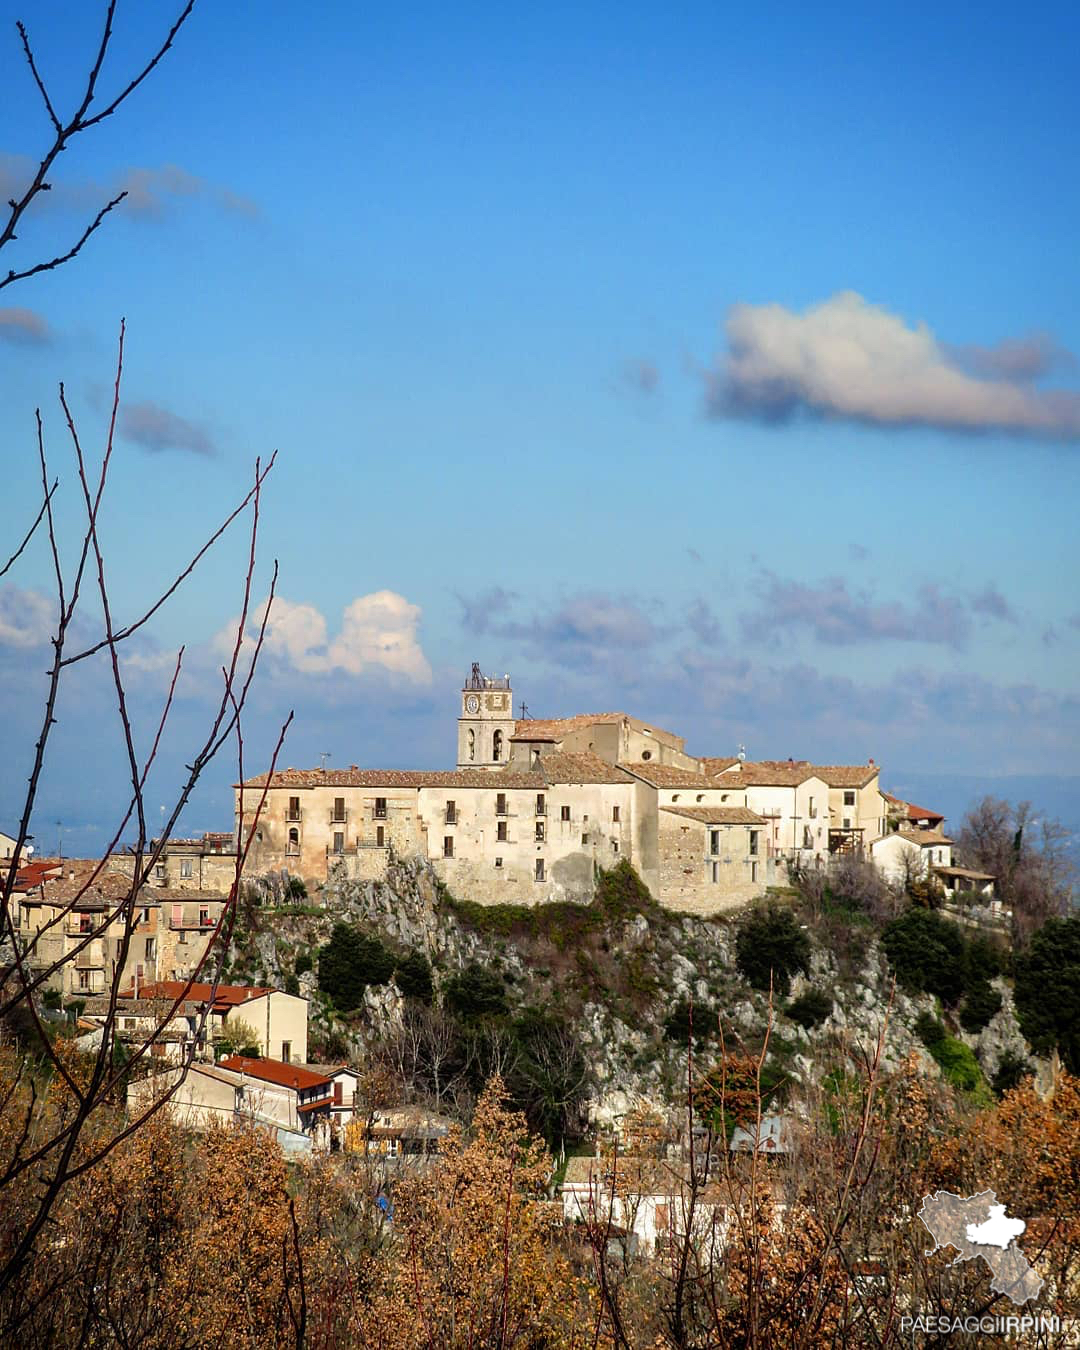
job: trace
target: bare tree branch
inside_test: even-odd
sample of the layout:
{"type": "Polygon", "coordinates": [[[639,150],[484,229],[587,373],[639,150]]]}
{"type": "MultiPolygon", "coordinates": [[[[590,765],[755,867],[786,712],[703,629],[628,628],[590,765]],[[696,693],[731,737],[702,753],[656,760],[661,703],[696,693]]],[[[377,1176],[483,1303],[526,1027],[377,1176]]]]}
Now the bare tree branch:
{"type": "MultiPolygon", "coordinates": [[[[164,40],[135,76],[98,112],[89,114],[97,92],[97,85],[112,38],[116,0],[108,0],[103,28],[96,55],[89,71],[81,100],[76,110],[66,122],[58,115],[39,70],[26,27],[20,20],[16,25],[25,58],[52,125],[54,135],[30,183],[20,196],[8,200],[9,216],[0,234],[0,250],[17,239],[17,229],[26,211],[38,196],[51,190],[48,176],[57,158],[77,135],[96,126],[112,115],[153,72],[172,46],[179,32],[194,8],[195,0],[188,0],[164,40]]],[[[43,272],[52,270],[75,258],[106,217],[128,194],[123,191],[102,207],[71,248],[51,259],[20,269],[11,269],[0,280],[0,289],[43,272]]]]}

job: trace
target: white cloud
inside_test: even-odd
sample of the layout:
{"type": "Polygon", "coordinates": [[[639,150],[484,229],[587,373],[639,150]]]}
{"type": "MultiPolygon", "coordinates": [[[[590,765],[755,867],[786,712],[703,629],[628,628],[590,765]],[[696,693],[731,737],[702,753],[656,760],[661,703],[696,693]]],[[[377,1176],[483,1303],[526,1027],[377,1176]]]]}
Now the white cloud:
{"type": "Polygon", "coordinates": [[[11,585],[0,587],[0,645],[19,648],[30,648],[44,644],[52,638],[55,630],[56,612],[55,601],[36,591],[21,589],[11,585]]]}
{"type": "Polygon", "coordinates": [[[970,431],[994,430],[1065,439],[1080,437],[1080,393],[1063,390],[1041,390],[1018,378],[981,378],[964,370],[956,352],[939,342],[923,322],[910,328],[903,319],[851,292],[842,292],[800,314],[778,304],[733,306],[725,323],[729,351],[708,378],[708,405],[714,414],[781,420],[799,412],[893,427],[919,425],[970,431]]]}
{"type": "MultiPolygon", "coordinates": [[[[264,648],[265,655],[306,674],[325,674],[339,669],[356,676],[378,668],[417,683],[430,683],[433,674],[417,637],[421,608],[393,591],[384,590],[355,598],[345,608],[339,633],[329,640],[327,622],[321,611],[311,604],[275,597],[269,610],[264,648]]],[[[219,652],[231,651],[236,631],[234,623],[219,632],[214,645],[219,652]]],[[[265,601],[256,610],[246,636],[254,640],[266,611],[265,601]]]]}

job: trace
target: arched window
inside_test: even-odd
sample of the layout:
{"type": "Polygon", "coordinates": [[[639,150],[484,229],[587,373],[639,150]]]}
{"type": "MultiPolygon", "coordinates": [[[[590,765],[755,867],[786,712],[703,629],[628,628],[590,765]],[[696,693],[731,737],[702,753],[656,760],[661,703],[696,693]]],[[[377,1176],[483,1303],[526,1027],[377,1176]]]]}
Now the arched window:
{"type": "Polygon", "coordinates": [[[288,838],[288,853],[299,853],[299,838],[298,829],[294,827],[289,829],[288,838]]]}
{"type": "Polygon", "coordinates": [[[469,729],[468,734],[468,757],[469,761],[475,761],[475,732],[473,729],[469,729]]]}
{"type": "Polygon", "coordinates": [[[495,730],[493,737],[493,759],[497,761],[501,760],[503,736],[501,730],[495,730]]]}

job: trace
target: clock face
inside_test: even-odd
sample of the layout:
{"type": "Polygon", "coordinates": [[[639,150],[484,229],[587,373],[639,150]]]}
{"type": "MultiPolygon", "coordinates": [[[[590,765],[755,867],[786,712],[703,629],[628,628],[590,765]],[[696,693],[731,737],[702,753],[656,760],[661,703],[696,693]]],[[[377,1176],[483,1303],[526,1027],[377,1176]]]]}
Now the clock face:
{"type": "Polygon", "coordinates": [[[478,697],[474,694],[470,694],[466,700],[466,707],[468,712],[474,714],[478,712],[480,707],[480,703],[478,697]]]}

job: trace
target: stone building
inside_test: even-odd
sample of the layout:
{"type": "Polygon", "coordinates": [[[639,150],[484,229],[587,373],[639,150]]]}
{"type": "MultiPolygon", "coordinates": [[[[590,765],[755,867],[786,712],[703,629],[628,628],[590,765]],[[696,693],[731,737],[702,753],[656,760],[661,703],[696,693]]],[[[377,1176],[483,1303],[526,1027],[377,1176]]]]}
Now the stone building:
{"type": "Polygon", "coordinates": [[[17,886],[12,897],[13,926],[27,966],[50,988],[56,989],[66,998],[94,995],[108,988],[120,966],[120,987],[128,988],[161,978],[184,979],[192,973],[205,952],[227,899],[219,893],[192,893],[147,884],[142,886],[132,902],[132,869],[121,860],[116,867],[88,860],[65,860],[51,864],[35,864],[26,887],[17,886]]]}
{"type": "Polygon", "coordinates": [[[335,866],[354,879],[380,879],[393,854],[427,858],[455,896],[483,903],[531,904],[563,899],[586,900],[594,893],[596,870],[628,859],[660,902],[710,913],[761,894],[772,878],[772,857],[764,822],[740,801],[741,815],[720,811],[729,789],[709,775],[705,763],[687,753],[681,737],[623,713],[586,714],[557,720],[514,719],[510,677],[486,677],[475,664],[462,690],[457,739],[458,767],[451,771],[285,769],[237,784],[237,838],[249,842],[248,873],[284,869],[312,885],[321,884],[335,866]],[[717,808],[717,835],[661,818],[660,808],[681,805],[717,808]],[[722,836],[723,852],[709,852],[722,836]],[[677,845],[677,862],[664,854],[677,845]]]}

